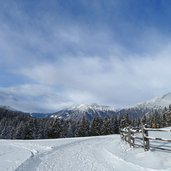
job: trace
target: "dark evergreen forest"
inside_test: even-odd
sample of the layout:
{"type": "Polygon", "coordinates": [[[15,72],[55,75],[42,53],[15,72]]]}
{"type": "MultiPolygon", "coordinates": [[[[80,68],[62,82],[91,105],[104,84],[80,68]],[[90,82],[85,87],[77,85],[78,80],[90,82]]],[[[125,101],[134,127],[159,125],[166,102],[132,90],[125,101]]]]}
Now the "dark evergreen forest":
{"type": "Polygon", "coordinates": [[[102,119],[103,118],[95,117],[92,121],[87,120],[83,117],[81,120],[77,121],[69,120],[65,120],[57,118],[34,118],[30,115],[26,113],[11,111],[4,109],[0,109],[0,138],[3,139],[41,139],[58,138],[75,137],[94,136],[114,134],[119,134],[119,127],[124,127],[130,125],[134,127],[143,125],[147,123],[148,127],[157,128],[171,126],[171,106],[169,109],[165,108],[165,109],[159,111],[155,110],[150,114],[146,114],[142,117],[133,119],[134,118],[129,119],[129,115],[127,113],[120,115],[107,117],[102,119]]]}

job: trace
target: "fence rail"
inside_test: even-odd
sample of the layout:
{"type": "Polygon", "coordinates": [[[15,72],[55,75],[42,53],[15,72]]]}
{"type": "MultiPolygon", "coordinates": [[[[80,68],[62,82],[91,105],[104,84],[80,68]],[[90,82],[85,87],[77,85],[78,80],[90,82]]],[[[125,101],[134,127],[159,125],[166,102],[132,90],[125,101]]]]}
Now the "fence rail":
{"type": "MultiPolygon", "coordinates": [[[[158,137],[153,137],[149,136],[149,132],[151,131],[166,132],[171,132],[171,130],[169,129],[159,129],[147,128],[146,124],[145,126],[144,124],[141,128],[137,128],[127,127],[120,129],[120,131],[121,139],[129,143],[130,147],[140,146],[144,148],[145,151],[147,151],[151,148],[149,147],[157,148],[163,150],[170,150],[171,152],[171,149],[166,149],[164,148],[155,146],[150,143],[150,140],[157,141],[166,142],[170,143],[171,141],[171,139],[167,139],[158,137]],[[141,142],[141,144],[137,144],[136,141],[136,140],[140,140],[141,142]]],[[[171,146],[169,147],[171,148],[171,146]]]]}

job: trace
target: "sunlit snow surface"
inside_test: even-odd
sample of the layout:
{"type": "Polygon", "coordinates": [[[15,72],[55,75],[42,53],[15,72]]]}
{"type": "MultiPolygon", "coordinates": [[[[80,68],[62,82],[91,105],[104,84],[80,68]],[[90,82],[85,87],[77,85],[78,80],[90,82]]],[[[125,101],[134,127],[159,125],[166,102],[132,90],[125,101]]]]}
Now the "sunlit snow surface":
{"type": "MultiPolygon", "coordinates": [[[[50,140],[32,140],[28,141],[20,140],[0,140],[0,170],[3,171],[15,171],[13,170],[22,171],[86,171],[160,171],[171,171],[171,153],[167,152],[159,151],[153,149],[145,153],[142,148],[130,148],[128,144],[120,140],[120,135],[111,135],[109,136],[92,137],[80,138],[73,138],[50,140]]],[[[171,146],[170,144],[166,143],[157,143],[156,146],[171,146]]],[[[161,136],[158,134],[164,134],[162,133],[153,133],[150,135],[157,136],[161,136]]],[[[171,133],[167,133],[166,137],[171,134],[171,133]]]]}

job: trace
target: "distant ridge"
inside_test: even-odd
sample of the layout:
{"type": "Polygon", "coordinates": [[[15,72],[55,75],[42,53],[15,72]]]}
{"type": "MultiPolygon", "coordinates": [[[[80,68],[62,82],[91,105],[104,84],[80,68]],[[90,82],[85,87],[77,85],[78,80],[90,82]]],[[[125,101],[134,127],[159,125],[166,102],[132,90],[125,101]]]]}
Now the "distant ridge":
{"type": "Polygon", "coordinates": [[[0,104],[0,108],[1,108],[11,111],[19,111],[9,106],[1,105],[0,104]]]}
{"type": "MultiPolygon", "coordinates": [[[[171,103],[171,94],[170,92],[162,96],[153,98],[153,99],[140,103],[136,104],[136,105],[118,110],[113,107],[104,105],[100,105],[95,103],[89,104],[76,104],[65,108],[56,112],[52,113],[33,113],[29,114],[33,117],[38,118],[61,118],[67,120],[71,119],[72,120],[79,120],[83,118],[84,117],[89,120],[93,120],[92,119],[97,116],[101,118],[107,117],[113,115],[123,115],[127,114],[132,118],[137,118],[149,113],[153,113],[154,110],[160,111],[166,107],[167,109],[171,103]]],[[[11,111],[19,111],[9,106],[1,105],[0,104],[0,108],[2,108],[11,111]]]]}
{"type": "Polygon", "coordinates": [[[149,108],[158,109],[167,107],[168,108],[170,104],[171,106],[171,93],[168,93],[160,97],[156,97],[152,99],[142,103],[139,103],[133,107],[145,108],[149,108]]]}
{"type": "Polygon", "coordinates": [[[62,118],[66,120],[70,119],[73,120],[79,120],[83,118],[84,117],[88,120],[92,120],[93,118],[97,116],[101,118],[103,118],[107,116],[110,116],[116,113],[116,110],[112,107],[103,105],[99,105],[95,103],[91,103],[93,104],[81,104],[73,105],[57,112],[50,116],[52,118],[62,118]]]}

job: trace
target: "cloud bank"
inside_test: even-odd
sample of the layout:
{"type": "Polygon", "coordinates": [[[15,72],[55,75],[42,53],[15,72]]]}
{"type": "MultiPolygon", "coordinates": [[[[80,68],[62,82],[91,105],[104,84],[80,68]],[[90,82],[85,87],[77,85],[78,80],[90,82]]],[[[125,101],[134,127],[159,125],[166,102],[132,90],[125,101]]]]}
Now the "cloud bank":
{"type": "MultiPolygon", "coordinates": [[[[0,104],[5,105],[9,105],[17,109],[30,112],[51,112],[74,103],[97,103],[111,105],[118,107],[123,107],[131,105],[171,91],[171,71],[170,63],[171,45],[170,34],[167,30],[170,26],[166,24],[170,16],[169,11],[166,17],[166,23],[162,23],[161,16],[164,12],[158,13],[153,7],[158,4],[149,4],[147,10],[143,11],[142,5],[146,5],[134,1],[130,1],[131,5],[125,1],[109,1],[104,3],[101,1],[93,1],[91,5],[85,1],[68,1],[68,3],[59,1],[50,1],[48,5],[44,0],[39,3],[29,1],[27,4],[26,1],[21,2],[7,1],[1,5],[0,10],[0,81],[0,104]],[[159,22],[155,22],[155,18],[158,18],[159,22]]],[[[166,4],[161,4],[161,8],[165,9],[166,4]]]]}

